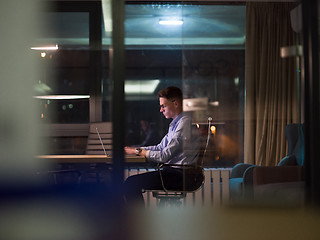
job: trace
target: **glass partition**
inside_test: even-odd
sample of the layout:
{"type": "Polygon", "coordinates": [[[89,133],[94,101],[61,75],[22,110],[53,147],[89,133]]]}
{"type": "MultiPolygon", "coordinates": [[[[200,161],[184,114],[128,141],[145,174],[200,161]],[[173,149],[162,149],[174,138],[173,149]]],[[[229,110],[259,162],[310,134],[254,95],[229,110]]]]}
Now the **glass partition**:
{"type": "Polygon", "coordinates": [[[42,74],[42,78],[35,82],[35,98],[38,99],[41,111],[40,119],[44,123],[89,123],[89,102],[90,64],[89,43],[89,12],[45,12],[43,16],[42,28],[41,35],[37,40],[33,49],[39,55],[42,74]]]}
{"type": "MultiPolygon", "coordinates": [[[[244,61],[245,45],[245,5],[219,5],[186,3],[128,2],[125,6],[125,57],[126,61],[125,100],[125,145],[142,145],[144,140],[143,124],[148,121],[155,130],[156,136],[154,142],[158,141],[166,134],[170,120],[165,119],[159,111],[159,103],[157,92],[161,89],[171,85],[180,87],[183,91],[184,97],[189,103],[200,100],[201,104],[205,104],[205,109],[198,110],[185,107],[196,123],[201,123],[204,127],[207,118],[212,116],[215,129],[212,133],[212,139],[208,158],[205,164],[209,166],[230,166],[243,160],[244,61]]],[[[110,76],[111,18],[111,7],[104,1],[95,11],[94,4],[83,3],[74,8],[73,4],[60,2],[54,5],[44,16],[43,31],[34,47],[55,47],[51,50],[43,49],[33,50],[41,62],[42,78],[35,81],[35,95],[41,111],[39,117],[45,129],[49,131],[49,154],[85,154],[86,148],[88,123],[93,122],[112,121],[112,100],[113,88],[110,76]],[[95,19],[97,11],[104,16],[95,19]]]]}
{"type": "Polygon", "coordinates": [[[195,122],[201,124],[206,129],[208,117],[213,118],[211,133],[211,138],[205,161],[205,166],[216,167],[229,167],[243,161],[243,145],[244,133],[243,129],[244,109],[245,75],[245,28],[246,10],[245,5],[187,5],[182,8],[182,17],[184,20],[182,27],[182,63],[183,69],[182,82],[185,101],[184,105],[185,111],[189,111],[192,115],[195,122]]]}
{"type": "Polygon", "coordinates": [[[101,4],[97,3],[71,3],[63,2],[55,2],[45,5],[40,18],[44,20],[39,23],[40,34],[33,44],[31,51],[36,55],[39,60],[40,78],[34,81],[34,97],[39,107],[39,117],[43,141],[47,143],[47,148],[41,150],[40,154],[85,154],[86,150],[89,124],[91,122],[101,121],[100,87],[101,85],[101,59],[98,58],[101,54],[101,32],[102,28],[101,11],[101,4]]]}
{"type": "MultiPolygon", "coordinates": [[[[46,153],[53,154],[85,154],[88,140],[89,124],[99,122],[116,122],[118,126],[116,134],[118,147],[123,144],[129,146],[154,145],[167,133],[171,119],[166,119],[159,110],[158,90],[175,85],[183,90],[184,110],[207,134],[208,118],[212,118],[212,127],[209,132],[210,142],[204,164],[208,168],[230,168],[239,163],[245,163],[266,166],[277,166],[290,149],[285,133],[287,125],[304,122],[303,94],[304,90],[302,55],[290,55],[291,50],[301,51],[300,39],[291,19],[295,12],[291,12],[297,5],[293,3],[252,3],[174,2],[150,2],[128,1],[124,7],[124,49],[125,69],[113,65],[114,52],[110,0],[101,3],[56,3],[56,8],[49,11],[44,35],[34,46],[49,44],[59,49],[46,51],[32,50],[37,54],[42,65],[42,78],[35,80],[35,88],[38,92],[35,96],[41,110],[39,117],[45,130],[50,129],[50,133],[45,132],[44,136],[50,147],[46,153]],[[272,16],[271,28],[258,32],[260,26],[267,27],[262,16],[266,13],[272,16]],[[118,86],[122,82],[113,79],[114,73],[125,74],[124,87],[118,86]],[[147,134],[146,127],[152,128],[154,135],[152,142],[145,142],[147,134]],[[49,91],[51,99],[45,98],[47,95],[39,91],[49,91]],[[123,103],[121,98],[123,89],[125,94],[123,103]],[[278,42],[276,40],[278,35],[282,36],[278,42]]],[[[115,9],[116,13],[120,13],[121,9],[115,9]]],[[[300,151],[299,162],[303,158],[300,151]]],[[[147,166],[145,163],[133,165],[147,166]]]]}
{"type": "Polygon", "coordinates": [[[126,80],[125,84],[126,102],[126,145],[140,146],[144,144],[149,144],[153,145],[167,133],[171,119],[165,119],[159,109],[158,91],[169,86],[177,86],[183,90],[184,104],[184,111],[191,115],[195,124],[197,123],[206,129],[208,117],[213,117],[213,124],[210,144],[205,165],[212,167],[223,167],[230,166],[243,161],[244,78],[245,38],[245,4],[225,5],[193,3],[159,2],[145,3],[128,2],[125,7],[125,38],[126,60],[126,80]],[[144,142],[146,135],[144,128],[145,122],[155,130],[154,142],[149,143],[144,142]],[[201,105],[197,107],[190,107],[194,104],[201,105]]]}
{"type": "MultiPolygon", "coordinates": [[[[37,239],[45,234],[65,238],[66,234],[73,239],[99,239],[103,236],[119,239],[137,235],[141,240],[167,235],[182,227],[181,238],[198,236],[200,229],[202,235],[232,239],[237,235],[246,234],[249,225],[256,233],[264,234],[266,225],[273,229],[271,235],[296,239],[303,233],[318,237],[317,210],[320,201],[319,160],[319,89],[319,2],[313,0],[291,1],[236,1],[165,1],[154,2],[128,0],[124,8],[112,8],[110,3],[124,2],[115,0],[91,1],[42,1],[50,4],[39,20],[36,16],[39,12],[39,1],[28,1],[28,6],[22,1],[1,1],[2,60],[1,83],[1,173],[0,177],[2,209],[0,220],[6,230],[1,235],[37,239]],[[209,136],[210,142],[204,164],[205,180],[201,190],[187,195],[187,204],[180,206],[185,217],[171,209],[145,215],[143,211],[123,211],[113,207],[114,199],[122,206],[121,183],[126,176],[149,170],[149,163],[123,164],[123,145],[138,146],[156,144],[167,132],[172,119],[166,119],[160,111],[158,91],[169,86],[176,86],[182,88],[184,111],[189,114],[204,136],[209,136]],[[93,124],[108,122],[108,127],[117,124],[117,128],[111,130],[110,154],[116,149],[112,164],[104,153],[94,157],[87,151],[91,129],[97,135],[93,124]],[[124,42],[124,56],[114,51],[114,44],[118,44],[110,26],[119,14],[124,14],[125,19],[114,22],[113,26],[124,24],[124,37],[118,32],[117,39],[124,42]],[[125,60],[125,70],[122,65],[114,66],[114,56],[125,60]],[[236,165],[250,167],[239,175],[235,174],[236,165]],[[146,142],[148,126],[154,134],[151,142],[146,142]],[[170,231],[159,231],[158,226],[164,222],[170,231]],[[117,70],[126,76],[124,80],[113,75],[117,70]],[[294,231],[286,231],[299,222],[299,227],[294,231]],[[199,227],[199,218],[209,223],[199,227]],[[211,128],[207,131],[209,118],[213,120],[211,128]],[[41,29],[37,39],[32,35],[41,29]],[[193,205],[186,212],[182,208],[193,205]],[[18,223],[19,231],[13,228],[18,223]],[[216,209],[226,203],[226,207],[216,209]],[[195,226],[188,229],[184,226],[195,226]]],[[[152,208],[152,194],[146,194],[146,206],[152,208]]],[[[101,139],[95,138],[101,151],[101,139]]]]}

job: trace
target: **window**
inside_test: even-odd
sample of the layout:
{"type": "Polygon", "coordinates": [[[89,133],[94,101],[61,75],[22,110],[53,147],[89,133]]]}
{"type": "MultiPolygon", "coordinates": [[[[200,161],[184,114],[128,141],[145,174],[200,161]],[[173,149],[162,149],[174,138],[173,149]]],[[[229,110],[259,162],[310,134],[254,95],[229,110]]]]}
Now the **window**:
{"type": "Polygon", "coordinates": [[[144,134],[141,128],[141,120],[148,118],[161,138],[166,133],[171,120],[165,119],[159,111],[157,92],[161,89],[174,84],[183,90],[185,101],[199,102],[205,105],[199,110],[185,107],[184,111],[188,111],[192,116],[194,123],[199,123],[205,127],[208,117],[212,117],[215,129],[212,133],[209,155],[205,164],[209,166],[223,166],[232,165],[243,160],[244,70],[245,38],[245,5],[209,5],[165,3],[135,4],[126,4],[125,37],[126,61],[126,127],[127,131],[126,144],[135,145],[143,142],[144,134]],[[155,83],[149,92],[144,91],[151,82],[155,83]],[[182,21],[178,22],[165,22],[169,20],[182,21]],[[132,84],[136,84],[134,92],[132,84]]]}
{"type": "Polygon", "coordinates": [[[95,2],[90,3],[86,2],[57,2],[49,4],[43,14],[41,25],[41,34],[35,43],[36,47],[34,51],[38,56],[41,66],[40,70],[42,78],[35,81],[34,88],[34,96],[38,102],[39,106],[39,117],[41,121],[43,130],[43,137],[48,143],[48,148],[41,153],[58,154],[84,154],[86,150],[86,145],[88,133],[88,123],[92,121],[101,121],[101,108],[95,107],[100,104],[98,100],[100,93],[101,70],[99,70],[102,63],[99,57],[101,54],[101,27],[102,23],[101,14],[101,3],[95,2]],[[55,49],[46,49],[54,45],[55,49]]]}
{"type": "MultiPolygon", "coordinates": [[[[191,108],[187,109],[196,123],[206,126],[207,118],[212,116],[215,128],[212,132],[212,141],[206,166],[221,166],[232,165],[243,160],[244,68],[245,40],[245,5],[241,4],[230,5],[179,3],[148,3],[128,2],[125,6],[125,48],[126,70],[125,93],[126,134],[125,141],[126,145],[137,145],[142,143],[144,135],[141,126],[141,120],[149,120],[160,138],[167,132],[170,121],[165,119],[159,111],[157,92],[161,89],[171,85],[179,86],[183,91],[186,102],[197,102],[204,104],[199,111],[191,108]],[[179,21],[170,23],[181,25],[167,25],[169,20],[179,21]]],[[[51,52],[42,59],[45,79],[36,83],[47,84],[52,90],[49,95],[77,95],[81,99],[39,99],[42,121],[55,129],[51,146],[55,145],[53,153],[66,153],[79,154],[83,153],[86,139],[85,132],[89,122],[111,121],[111,110],[112,88],[109,73],[109,53],[111,41],[110,23],[107,18],[92,17],[100,14],[107,16],[102,7],[93,8],[94,3],[77,4],[77,8],[72,7],[70,3],[57,3],[58,7],[46,16],[50,25],[45,29],[53,29],[40,40],[59,45],[58,51],[51,52]],[[70,129],[71,124],[74,130],[64,131],[62,129],[70,129]]]]}
{"type": "Polygon", "coordinates": [[[35,82],[36,96],[39,102],[40,108],[40,117],[43,123],[89,123],[89,108],[90,72],[89,30],[89,12],[47,12],[44,17],[45,19],[42,34],[35,46],[41,49],[36,51],[39,55],[42,74],[42,78],[35,82]],[[46,47],[57,46],[52,50],[46,47]]]}

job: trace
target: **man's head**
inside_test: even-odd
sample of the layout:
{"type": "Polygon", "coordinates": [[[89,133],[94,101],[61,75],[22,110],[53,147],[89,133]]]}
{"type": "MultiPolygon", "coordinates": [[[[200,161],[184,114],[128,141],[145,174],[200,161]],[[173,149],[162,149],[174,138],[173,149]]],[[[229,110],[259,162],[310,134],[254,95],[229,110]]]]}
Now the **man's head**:
{"type": "Polygon", "coordinates": [[[183,97],[182,92],[179,88],[172,86],[166,88],[159,91],[158,93],[160,105],[160,110],[166,118],[170,118],[175,119],[182,111],[182,103],[183,97]]]}

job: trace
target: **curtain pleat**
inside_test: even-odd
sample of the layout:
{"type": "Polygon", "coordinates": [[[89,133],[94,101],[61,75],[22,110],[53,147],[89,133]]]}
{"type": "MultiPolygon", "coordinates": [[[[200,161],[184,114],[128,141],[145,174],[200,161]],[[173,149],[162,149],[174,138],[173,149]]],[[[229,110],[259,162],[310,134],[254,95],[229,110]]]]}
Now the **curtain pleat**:
{"type": "Polygon", "coordinates": [[[245,121],[245,163],[256,164],[264,166],[274,166],[285,156],[287,147],[284,129],[287,124],[298,121],[299,109],[297,97],[296,67],[295,58],[280,58],[280,47],[295,45],[296,35],[291,28],[290,19],[290,11],[295,7],[294,3],[251,3],[247,3],[246,28],[246,98],[245,121]]]}

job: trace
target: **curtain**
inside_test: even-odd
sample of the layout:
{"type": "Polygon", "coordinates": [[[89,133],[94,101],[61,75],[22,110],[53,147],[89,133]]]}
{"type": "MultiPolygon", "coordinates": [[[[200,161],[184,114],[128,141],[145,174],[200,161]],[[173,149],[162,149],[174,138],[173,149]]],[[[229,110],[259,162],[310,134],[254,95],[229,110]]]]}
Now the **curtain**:
{"type": "Polygon", "coordinates": [[[299,120],[299,108],[297,80],[296,57],[280,58],[280,47],[295,45],[296,39],[296,33],[292,30],[290,20],[290,11],[295,7],[294,3],[247,3],[246,28],[246,98],[245,109],[245,158],[243,162],[265,166],[275,166],[286,154],[287,146],[284,129],[286,125],[299,120]]]}

